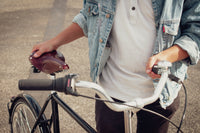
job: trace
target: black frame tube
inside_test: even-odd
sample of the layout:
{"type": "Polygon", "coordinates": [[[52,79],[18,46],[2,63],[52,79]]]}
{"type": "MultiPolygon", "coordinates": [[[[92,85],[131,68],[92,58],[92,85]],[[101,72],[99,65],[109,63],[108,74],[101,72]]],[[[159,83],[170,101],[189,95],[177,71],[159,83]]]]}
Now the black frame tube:
{"type": "Polygon", "coordinates": [[[55,101],[53,97],[51,101],[52,103],[52,115],[53,127],[54,133],[60,133],[59,122],[59,118],[58,105],[56,101],[55,101]]]}
{"type": "MultiPolygon", "coordinates": [[[[75,112],[61,99],[59,97],[55,91],[53,94],[49,95],[49,96],[45,102],[43,106],[35,123],[31,132],[32,133],[34,133],[35,130],[38,125],[39,123],[40,125],[40,120],[50,100],[51,100],[52,104],[52,117],[53,127],[54,133],[60,133],[59,122],[59,118],[58,105],[59,105],[74,119],[83,129],[89,133],[98,133],[93,129],[95,128],[93,128],[84,120],[75,112]]],[[[50,126],[49,129],[50,131],[50,126]]]]}
{"type": "Polygon", "coordinates": [[[32,131],[31,129],[31,133],[34,133],[37,126],[40,122],[39,122],[42,116],[43,115],[46,108],[49,102],[52,98],[52,95],[50,95],[45,102],[42,108],[36,121],[34,125],[32,131]]]}
{"type": "Polygon", "coordinates": [[[76,113],[64,102],[60,99],[56,93],[55,92],[52,96],[53,98],[56,102],[58,104],[74,119],[74,121],[75,119],[77,123],[89,133],[96,133],[96,131],[85,121],[76,113]]]}

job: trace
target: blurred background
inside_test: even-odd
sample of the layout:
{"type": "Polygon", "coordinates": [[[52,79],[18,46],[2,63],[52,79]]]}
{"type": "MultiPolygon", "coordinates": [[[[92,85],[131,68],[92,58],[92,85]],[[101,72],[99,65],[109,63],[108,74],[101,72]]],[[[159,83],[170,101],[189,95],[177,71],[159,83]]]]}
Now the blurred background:
{"type": "MultiPolygon", "coordinates": [[[[63,30],[66,27],[71,24],[73,17],[79,12],[82,7],[83,0],[14,0],[0,0],[0,77],[0,133],[10,133],[10,126],[8,123],[8,118],[7,103],[11,97],[21,93],[18,89],[18,80],[28,78],[48,78],[48,76],[44,74],[33,74],[30,68],[31,66],[28,60],[30,54],[33,46],[38,43],[49,39],[53,37],[63,30]]],[[[188,104],[185,121],[184,122],[182,128],[185,133],[197,133],[200,129],[200,106],[199,102],[200,96],[200,62],[198,65],[190,67],[188,74],[188,80],[184,81],[188,92],[188,104]]],[[[60,47],[59,50],[63,53],[70,68],[67,73],[78,73],[80,75],[79,80],[90,80],[89,75],[89,70],[88,49],[87,38],[82,38],[67,45],[60,47]]],[[[72,108],[90,124],[95,128],[94,107],[94,101],[82,98],[67,96],[63,94],[59,94],[72,108]]],[[[61,132],[80,133],[86,132],[81,127],[77,125],[75,121],[66,113],[62,110],[60,110],[60,121],[61,132]]],[[[182,114],[184,103],[184,94],[182,89],[181,92],[181,104],[179,109],[173,118],[172,121],[179,124],[180,118],[182,114]]],[[[41,99],[38,99],[41,104],[47,95],[46,93],[42,95],[37,93],[27,92],[36,96],[41,97],[41,99]]],[[[169,133],[176,132],[176,129],[172,126],[170,126],[169,133]]],[[[91,92],[83,91],[83,93],[93,96],[95,95],[91,92]]],[[[60,73],[56,76],[64,76],[66,73],[60,73]]]]}

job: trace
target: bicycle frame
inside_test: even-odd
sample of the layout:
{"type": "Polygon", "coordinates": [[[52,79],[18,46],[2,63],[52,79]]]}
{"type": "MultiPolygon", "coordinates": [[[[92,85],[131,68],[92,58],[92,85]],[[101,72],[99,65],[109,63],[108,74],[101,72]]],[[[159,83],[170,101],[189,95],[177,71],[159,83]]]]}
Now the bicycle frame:
{"type": "MultiPolygon", "coordinates": [[[[44,104],[35,123],[31,132],[32,133],[34,133],[34,131],[36,128],[41,122],[40,120],[50,100],[52,104],[52,113],[49,126],[51,127],[51,123],[53,123],[53,129],[54,133],[60,133],[59,120],[58,104],[59,105],[64,109],[79,125],[89,133],[96,133],[96,131],[84,120],[68,106],[64,101],[60,99],[56,92],[53,92],[47,99],[44,104]]],[[[47,122],[50,120],[45,121],[47,122]]]]}
{"type": "MultiPolygon", "coordinates": [[[[161,75],[160,81],[155,89],[154,94],[150,97],[145,98],[141,99],[142,98],[133,99],[133,100],[120,105],[116,103],[114,103],[113,99],[107,94],[101,86],[95,83],[86,81],[78,81],[76,80],[77,76],[72,74],[71,76],[69,74],[67,77],[62,78],[56,80],[55,81],[55,76],[52,77],[53,80],[47,80],[43,81],[37,80],[21,80],[19,86],[21,86],[21,90],[29,90],[30,85],[30,81],[31,81],[32,89],[35,90],[41,90],[40,86],[35,85],[35,83],[39,83],[37,82],[44,83],[42,87],[43,87],[42,90],[55,90],[69,94],[77,96],[81,96],[82,95],[78,95],[77,90],[82,89],[87,89],[92,90],[97,94],[99,95],[101,100],[110,101],[104,103],[111,109],[117,112],[124,112],[124,116],[125,132],[128,133],[132,133],[132,126],[131,121],[132,111],[135,115],[135,113],[146,105],[152,103],[157,100],[168,77],[169,72],[167,68],[171,66],[171,64],[167,62],[158,62],[158,67],[162,70],[161,75]],[[57,88],[62,88],[61,90],[52,87],[55,83],[59,84],[66,83],[70,83],[69,86],[65,85],[64,87],[62,86],[57,86],[57,88]],[[24,82],[25,84],[24,88],[22,87],[24,82]],[[72,79],[68,79],[69,75],[72,79]]],[[[56,92],[52,91],[51,95],[49,95],[49,96],[45,102],[40,112],[31,132],[32,133],[33,133],[37,126],[44,123],[51,127],[52,122],[53,124],[53,131],[57,133],[60,133],[59,122],[58,105],[60,105],[78,124],[89,133],[96,133],[96,131],[85,121],[77,114],[64,102],[59,98],[56,92]],[[50,120],[41,121],[42,116],[50,100],[51,100],[52,106],[52,115],[50,120]],[[50,121],[50,124],[48,124],[48,121],[50,121]]]]}

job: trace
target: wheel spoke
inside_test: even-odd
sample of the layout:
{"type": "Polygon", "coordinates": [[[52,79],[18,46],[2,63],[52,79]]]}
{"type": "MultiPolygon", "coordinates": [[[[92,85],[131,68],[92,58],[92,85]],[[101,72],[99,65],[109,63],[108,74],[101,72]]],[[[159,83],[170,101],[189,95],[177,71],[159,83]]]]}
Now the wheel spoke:
{"type": "Polygon", "coordinates": [[[31,132],[31,128],[29,122],[27,115],[27,113],[26,108],[22,108],[24,109],[24,118],[29,131],[30,132],[31,132]]]}
{"type": "MultiPolygon", "coordinates": [[[[33,126],[36,120],[36,118],[32,111],[29,107],[28,105],[23,102],[18,102],[20,103],[16,103],[16,106],[13,111],[15,112],[13,112],[12,121],[12,125],[13,133],[31,133],[32,129],[33,126]]],[[[35,131],[35,133],[40,133],[40,129],[38,126],[35,131]]]]}
{"type": "Polygon", "coordinates": [[[23,120],[23,112],[21,107],[19,110],[20,126],[22,131],[20,132],[25,133],[26,133],[25,126],[23,120]]]}

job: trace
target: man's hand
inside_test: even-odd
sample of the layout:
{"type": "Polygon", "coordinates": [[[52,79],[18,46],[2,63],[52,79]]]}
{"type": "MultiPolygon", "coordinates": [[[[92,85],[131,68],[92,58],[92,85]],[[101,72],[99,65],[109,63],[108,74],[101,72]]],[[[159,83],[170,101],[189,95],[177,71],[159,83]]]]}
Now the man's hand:
{"type": "Polygon", "coordinates": [[[36,58],[40,57],[43,53],[48,52],[50,52],[57,49],[57,47],[53,47],[53,45],[51,45],[51,43],[47,41],[47,42],[40,43],[33,46],[32,53],[35,52],[33,56],[36,58]]]}
{"type": "Polygon", "coordinates": [[[152,70],[153,66],[157,64],[159,61],[166,60],[165,58],[158,54],[156,55],[155,55],[149,58],[149,59],[146,65],[146,73],[153,79],[161,78],[160,77],[160,75],[155,74],[152,70]]]}
{"type": "Polygon", "coordinates": [[[160,61],[168,61],[172,63],[186,58],[189,57],[188,53],[180,47],[177,45],[173,45],[173,46],[153,56],[149,58],[149,59],[146,65],[146,73],[153,79],[160,78],[160,75],[158,75],[153,72],[152,71],[153,66],[157,64],[160,61]]]}

